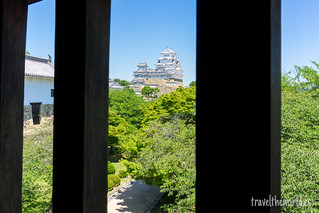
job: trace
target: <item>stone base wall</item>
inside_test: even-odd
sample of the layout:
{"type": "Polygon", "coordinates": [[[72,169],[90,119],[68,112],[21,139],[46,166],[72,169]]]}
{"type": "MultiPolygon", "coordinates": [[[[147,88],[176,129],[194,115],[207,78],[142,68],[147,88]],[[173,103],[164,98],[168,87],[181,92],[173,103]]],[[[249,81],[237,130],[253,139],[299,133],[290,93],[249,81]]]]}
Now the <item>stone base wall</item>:
{"type": "MultiPolygon", "coordinates": [[[[172,81],[168,81],[164,79],[145,79],[144,82],[147,85],[154,86],[160,89],[160,92],[156,94],[159,96],[163,94],[167,94],[173,91],[174,91],[180,86],[184,87],[184,86],[183,82],[178,82],[171,80],[172,81]]],[[[145,85],[135,85],[134,88],[135,92],[141,92],[144,86],[145,85]]]]}
{"type": "MultiPolygon", "coordinates": [[[[49,116],[53,115],[53,106],[55,105],[51,104],[41,104],[41,106],[40,113],[41,117],[51,117],[49,116]]],[[[31,105],[25,105],[24,108],[24,122],[28,120],[32,119],[32,109],[31,105]]]]}

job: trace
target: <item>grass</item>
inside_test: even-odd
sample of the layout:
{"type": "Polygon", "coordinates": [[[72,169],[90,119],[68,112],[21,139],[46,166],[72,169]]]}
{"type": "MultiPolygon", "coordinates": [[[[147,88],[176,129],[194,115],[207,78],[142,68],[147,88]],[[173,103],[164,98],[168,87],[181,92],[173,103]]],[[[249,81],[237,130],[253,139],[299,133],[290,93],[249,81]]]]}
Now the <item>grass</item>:
{"type": "Polygon", "coordinates": [[[23,212],[46,212],[49,208],[51,200],[52,192],[52,179],[53,171],[52,173],[53,147],[53,129],[52,120],[48,119],[43,119],[42,125],[36,126],[31,126],[28,130],[24,132],[23,157],[23,172],[22,195],[22,202],[23,212]]]}

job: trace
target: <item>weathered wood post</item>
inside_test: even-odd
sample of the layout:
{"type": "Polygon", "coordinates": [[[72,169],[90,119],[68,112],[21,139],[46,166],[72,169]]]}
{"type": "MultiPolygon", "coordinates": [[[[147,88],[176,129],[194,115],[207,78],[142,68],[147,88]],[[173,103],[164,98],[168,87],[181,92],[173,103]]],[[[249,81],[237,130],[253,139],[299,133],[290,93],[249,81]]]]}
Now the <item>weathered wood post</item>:
{"type": "Polygon", "coordinates": [[[55,55],[55,69],[54,134],[53,179],[53,212],[60,212],[91,212],[106,212],[107,192],[107,115],[108,81],[109,39],[110,15],[110,0],[80,0],[75,2],[60,0],[56,0],[56,32],[55,55]],[[73,104],[73,109],[66,110],[66,102],[73,104]]]}
{"type": "Polygon", "coordinates": [[[215,1],[211,7],[206,0],[197,0],[197,57],[196,61],[197,71],[196,81],[197,85],[196,152],[198,181],[196,187],[197,191],[196,210],[200,212],[213,207],[216,212],[221,208],[228,212],[281,212],[280,205],[275,206],[274,199],[280,200],[281,160],[280,156],[281,130],[281,98],[281,72],[281,0],[255,1],[215,1]],[[213,165],[214,182],[210,185],[211,177],[208,173],[207,167],[202,165],[213,165]],[[266,200],[273,205],[256,206],[254,200],[266,200]]]}
{"type": "Polygon", "coordinates": [[[0,11],[1,28],[0,39],[0,213],[18,212],[22,211],[21,199],[22,189],[22,161],[23,139],[23,109],[24,87],[24,61],[25,51],[27,14],[28,2],[24,0],[1,0],[0,11]]]}

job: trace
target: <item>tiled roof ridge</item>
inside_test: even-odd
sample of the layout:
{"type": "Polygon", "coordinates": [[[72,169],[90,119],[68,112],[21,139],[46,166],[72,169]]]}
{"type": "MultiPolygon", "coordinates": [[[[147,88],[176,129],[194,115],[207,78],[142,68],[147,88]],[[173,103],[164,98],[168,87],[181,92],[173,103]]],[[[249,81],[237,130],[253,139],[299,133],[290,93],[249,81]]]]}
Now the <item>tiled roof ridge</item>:
{"type": "Polygon", "coordinates": [[[50,79],[54,78],[54,65],[53,65],[51,57],[49,55],[49,58],[43,58],[35,56],[27,55],[26,53],[25,58],[25,76],[38,77],[50,78],[50,79]]]}
{"type": "Polygon", "coordinates": [[[52,64],[51,59],[39,57],[36,56],[28,55],[26,53],[25,58],[27,59],[35,61],[48,63],[52,64]]]}

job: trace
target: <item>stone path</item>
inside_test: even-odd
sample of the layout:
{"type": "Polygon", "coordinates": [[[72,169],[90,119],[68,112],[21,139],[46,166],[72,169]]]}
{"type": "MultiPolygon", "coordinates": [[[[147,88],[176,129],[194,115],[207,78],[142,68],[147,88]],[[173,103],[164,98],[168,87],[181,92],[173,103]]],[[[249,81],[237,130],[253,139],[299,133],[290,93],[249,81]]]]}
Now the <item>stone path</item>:
{"type": "Polygon", "coordinates": [[[155,202],[161,195],[159,187],[146,185],[146,183],[142,181],[135,181],[133,180],[108,198],[108,213],[144,213],[148,211],[156,202],[155,202]]]}

